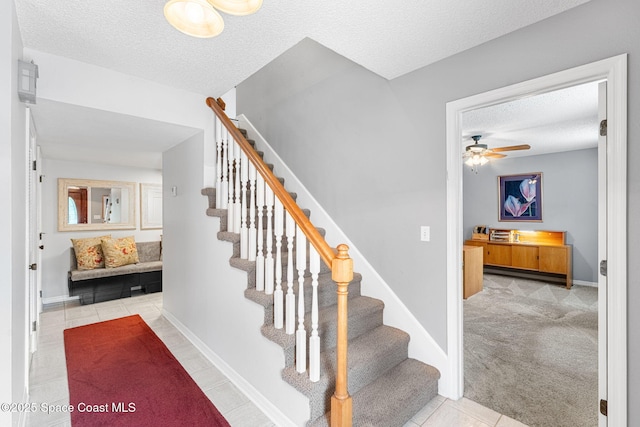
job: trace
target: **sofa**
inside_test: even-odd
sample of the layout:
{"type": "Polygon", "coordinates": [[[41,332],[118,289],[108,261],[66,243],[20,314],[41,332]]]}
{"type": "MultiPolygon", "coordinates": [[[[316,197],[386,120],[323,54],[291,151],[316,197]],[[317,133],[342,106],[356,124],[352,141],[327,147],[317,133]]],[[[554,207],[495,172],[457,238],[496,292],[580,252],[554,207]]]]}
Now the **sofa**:
{"type": "Polygon", "coordinates": [[[81,304],[89,304],[132,296],[132,289],[139,290],[145,293],[150,293],[162,291],[162,269],[161,242],[156,240],[151,242],[135,242],[139,262],[110,268],[103,267],[88,269],[79,269],[74,247],[70,248],[70,269],[68,273],[69,296],[78,296],[81,304]]]}

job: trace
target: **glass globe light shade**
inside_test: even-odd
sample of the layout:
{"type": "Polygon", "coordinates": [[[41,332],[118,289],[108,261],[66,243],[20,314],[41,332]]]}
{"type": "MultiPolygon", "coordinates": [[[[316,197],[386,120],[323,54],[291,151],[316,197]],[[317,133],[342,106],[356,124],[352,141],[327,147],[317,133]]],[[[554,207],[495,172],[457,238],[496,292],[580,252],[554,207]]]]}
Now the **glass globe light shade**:
{"type": "Polygon", "coordinates": [[[218,35],[224,30],[224,22],[221,15],[205,0],[171,0],[164,5],[164,15],[168,22],[175,28],[183,33],[194,37],[205,38],[213,37],[218,35]]]}

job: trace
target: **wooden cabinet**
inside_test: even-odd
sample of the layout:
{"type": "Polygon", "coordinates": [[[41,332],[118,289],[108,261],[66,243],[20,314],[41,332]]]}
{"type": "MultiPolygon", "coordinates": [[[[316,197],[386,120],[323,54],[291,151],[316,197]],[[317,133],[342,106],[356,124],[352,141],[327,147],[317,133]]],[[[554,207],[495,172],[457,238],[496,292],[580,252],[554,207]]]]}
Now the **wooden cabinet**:
{"type": "Polygon", "coordinates": [[[512,266],[516,268],[526,269],[531,270],[539,270],[539,253],[540,247],[536,246],[524,245],[511,245],[512,255],[512,266]]]}
{"type": "Polygon", "coordinates": [[[540,252],[541,256],[540,263],[540,271],[561,274],[567,274],[570,270],[570,254],[566,247],[540,247],[540,252]]]}
{"type": "Polygon", "coordinates": [[[506,246],[502,244],[486,243],[486,253],[485,264],[500,266],[512,266],[512,251],[510,246],[506,246]]]}
{"type": "Polygon", "coordinates": [[[557,274],[565,276],[567,290],[572,287],[572,246],[565,244],[565,232],[545,231],[500,230],[501,234],[509,236],[509,241],[466,240],[464,244],[468,246],[482,247],[484,252],[484,265],[510,268],[523,270],[557,274]]]}
{"type": "Polygon", "coordinates": [[[473,245],[463,245],[463,298],[465,299],[483,290],[483,248],[473,245]]]}

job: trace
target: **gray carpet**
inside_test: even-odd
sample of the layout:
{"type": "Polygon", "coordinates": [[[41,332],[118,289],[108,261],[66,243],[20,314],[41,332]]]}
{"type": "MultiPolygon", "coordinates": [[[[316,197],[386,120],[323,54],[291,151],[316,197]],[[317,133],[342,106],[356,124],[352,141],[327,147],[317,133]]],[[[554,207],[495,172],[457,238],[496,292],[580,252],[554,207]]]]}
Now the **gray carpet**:
{"type": "Polygon", "coordinates": [[[596,427],[598,402],[597,383],[598,372],[597,315],[597,288],[575,286],[570,290],[556,284],[547,284],[540,281],[485,274],[484,290],[464,301],[465,397],[533,427],[596,427]]]}
{"type": "MultiPolygon", "coordinates": [[[[398,329],[383,325],[383,301],[360,295],[360,274],[354,272],[354,278],[349,287],[348,330],[349,343],[348,364],[348,389],[353,399],[353,427],[401,427],[437,395],[437,385],[440,374],[435,368],[408,357],[409,335],[398,329]]],[[[256,262],[240,259],[239,234],[227,231],[227,211],[215,208],[215,189],[207,188],[201,192],[209,198],[208,216],[220,217],[220,230],[217,234],[218,240],[233,242],[233,252],[230,262],[231,266],[247,272],[247,287],[244,292],[247,298],[263,306],[265,311],[264,323],[260,328],[264,336],[282,347],[285,361],[285,368],[282,372],[283,379],[309,398],[310,420],[306,425],[316,427],[328,427],[330,423],[330,398],[335,388],[337,296],[335,283],[331,278],[331,271],[323,264],[318,281],[319,324],[318,329],[321,342],[320,381],[311,382],[307,373],[299,374],[295,368],[295,336],[286,334],[284,329],[276,330],[273,326],[273,297],[255,289],[255,268],[256,262]]],[[[311,279],[307,277],[304,284],[308,326],[310,324],[311,294],[311,279]]],[[[294,294],[298,294],[297,273],[293,273],[296,283],[294,294]]],[[[288,263],[288,258],[284,252],[283,263],[288,263]]]]}

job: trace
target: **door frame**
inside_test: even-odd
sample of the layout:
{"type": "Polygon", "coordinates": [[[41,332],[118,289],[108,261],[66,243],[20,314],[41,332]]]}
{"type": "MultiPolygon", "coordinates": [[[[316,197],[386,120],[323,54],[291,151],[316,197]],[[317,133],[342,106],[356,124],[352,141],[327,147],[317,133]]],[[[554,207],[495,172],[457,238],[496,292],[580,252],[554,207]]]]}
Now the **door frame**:
{"type": "Polygon", "coordinates": [[[606,189],[608,282],[606,307],[607,313],[607,342],[598,344],[606,345],[607,359],[607,380],[608,420],[611,425],[627,425],[627,54],[617,56],[447,103],[446,109],[447,205],[447,302],[447,341],[448,371],[451,387],[447,394],[454,399],[462,398],[464,389],[463,343],[462,272],[463,217],[462,212],[462,146],[460,139],[462,131],[461,116],[464,112],[594,81],[607,80],[607,113],[608,119],[606,189]]]}

